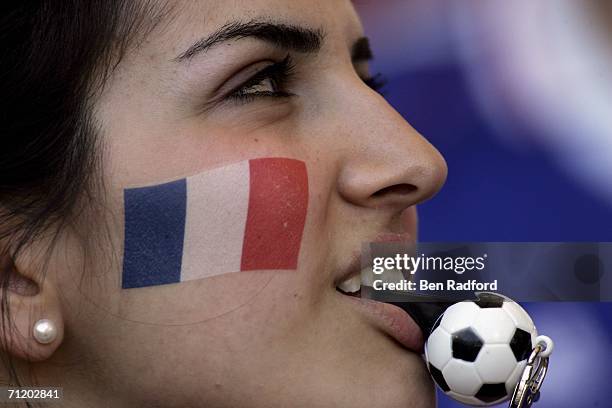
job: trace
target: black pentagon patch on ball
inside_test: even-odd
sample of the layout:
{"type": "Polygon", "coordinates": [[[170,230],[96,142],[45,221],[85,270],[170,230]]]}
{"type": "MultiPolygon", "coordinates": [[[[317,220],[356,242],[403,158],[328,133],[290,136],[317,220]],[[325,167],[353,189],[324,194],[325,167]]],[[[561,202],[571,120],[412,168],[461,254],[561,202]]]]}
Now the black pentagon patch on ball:
{"type": "Polygon", "coordinates": [[[501,296],[490,293],[481,293],[477,295],[478,301],[473,302],[481,308],[501,308],[505,299],[501,296]]]}
{"type": "Polygon", "coordinates": [[[519,362],[528,358],[532,350],[531,337],[529,333],[519,328],[517,328],[510,342],[510,347],[518,363],[519,362]]]}
{"type": "Polygon", "coordinates": [[[435,367],[433,365],[429,364],[429,368],[431,376],[432,376],[435,381],[444,392],[446,392],[450,391],[450,388],[446,382],[441,371],[435,367]]]}
{"type": "Polygon", "coordinates": [[[493,402],[505,397],[507,396],[505,385],[504,383],[498,383],[496,384],[485,384],[481,386],[480,390],[476,393],[475,397],[484,402],[489,403],[493,402]]]}
{"type": "Polygon", "coordinates": [[[453,357],[459,359],[470,362],[474,362],[483,345],[482,339],[470,328],[466,328],[457,332],[452,335],[452,351],[453,357]]]}

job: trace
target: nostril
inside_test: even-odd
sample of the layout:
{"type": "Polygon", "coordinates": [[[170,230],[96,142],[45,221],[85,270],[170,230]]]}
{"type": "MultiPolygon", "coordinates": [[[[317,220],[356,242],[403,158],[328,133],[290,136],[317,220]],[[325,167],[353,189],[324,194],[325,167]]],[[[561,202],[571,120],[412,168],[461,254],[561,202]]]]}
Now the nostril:
{"type": "Polygon", "coordinates": [[[398,184],[386,187],[375,192],[372,196],[375,197],[379,197],[393,195],[407,195],[412,193],[417,190],[417,187],[411,184],[398,184]]]}

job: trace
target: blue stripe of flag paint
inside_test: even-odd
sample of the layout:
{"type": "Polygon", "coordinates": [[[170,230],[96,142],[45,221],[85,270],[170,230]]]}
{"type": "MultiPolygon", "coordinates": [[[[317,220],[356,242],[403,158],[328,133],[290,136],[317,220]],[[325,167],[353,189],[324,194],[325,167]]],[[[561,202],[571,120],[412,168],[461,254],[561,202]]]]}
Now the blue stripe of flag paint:
{"type": "Polygon", "coordinates": [[[124,190],[125,216],[125,242],[122,283],[122,288],[133,288],[166,284],[179,282],[181,268],[186,215],[186,178],[176,181],[154,186],[129,189],[124,190]]]}

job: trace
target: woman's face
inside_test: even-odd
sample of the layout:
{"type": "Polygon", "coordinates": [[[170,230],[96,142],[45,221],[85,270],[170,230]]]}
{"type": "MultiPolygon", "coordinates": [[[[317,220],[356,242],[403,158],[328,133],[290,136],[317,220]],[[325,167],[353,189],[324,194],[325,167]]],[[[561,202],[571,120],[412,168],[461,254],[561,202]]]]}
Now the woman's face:
{"type": "Polygon", "coordinates": [[[240,0],[172,3],[172,8],[138,46],[129,49],[94,106],[104,148],[105,207],[108,215],[87,229],[101,237],[83,272],[77,236],[63,243],[65,257],[56,256],[49,279],[61,289],[66,336],[55,358],[79,359],[85,370],[61,370],[65,387],[78,383],[80,396],[91,403],[113,400],[112,406],[249,407],[417,407],[434,405],[434,392],[419,353],[401,345],[419,349],[421,336],[409,322],[336,291],[337,284],[360,271],[356,261],[362,243],[394,237],[415,240],[417,231],[416,204],[437,192],[446,177],[446,166],[440,155],[368,84],[368,51],[362,27],[350,0],[321,1],[240,0]],[[126,285],[128,262],[144,275],[171,262],[173,254],[155,253],[155,235],[163,241],[175,232],[165,230],[168,219],[179,219],[182,253],[178,282],[126,285]],[[131,202],[135,188],[186,179],[187,187],[181,204],[174,194],[161,199],[156,190],[131,202]],[[264,256],[270,251],[289,263],[277,266],[244,258],[264,256]],[[252,254],[231,252],[236,245],[246,247],[245,229],[252,228],[252,254]],[[289,164],[295,177],[286,180],[274,163],[289,164]],[[158,200],[171,202],[165,208],[149,209],[158,200]],[[182,279],[188,256],[191,279],[182,279]],[[272,244],[260,244],[266,232],[271,234],[272,244]],[[261,165],[258,173],[253,171],[253,162],[261,165]],[[158,211],[159,220],[147,211],[158,211]]]}

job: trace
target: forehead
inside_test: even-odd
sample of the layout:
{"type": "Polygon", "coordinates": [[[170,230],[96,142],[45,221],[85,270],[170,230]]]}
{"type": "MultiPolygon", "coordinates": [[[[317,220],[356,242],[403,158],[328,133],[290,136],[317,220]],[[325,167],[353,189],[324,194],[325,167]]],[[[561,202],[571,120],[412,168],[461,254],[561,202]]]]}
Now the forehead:
{"type": "Polygon", "coordinates": [[[200,38],[214,32],[224,25],[233,22],[247,22],[252,20],[288,23],[314,29],[321,29],[325,34],[327,47],[345,46],[363,35],[363,28],[350,0],[228,0],[206,1],[185,0],[170,3],[171,10],[164,19],[167,20],[151,33],[150,39],[143,44],[147,48],[152,47],[178,54],[200,38]]]}

